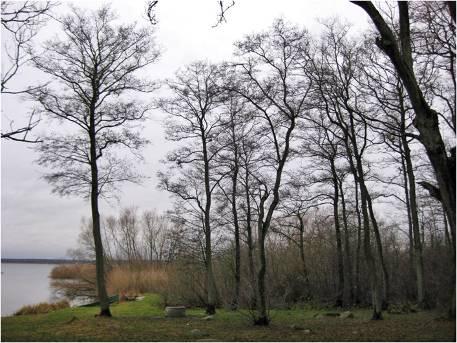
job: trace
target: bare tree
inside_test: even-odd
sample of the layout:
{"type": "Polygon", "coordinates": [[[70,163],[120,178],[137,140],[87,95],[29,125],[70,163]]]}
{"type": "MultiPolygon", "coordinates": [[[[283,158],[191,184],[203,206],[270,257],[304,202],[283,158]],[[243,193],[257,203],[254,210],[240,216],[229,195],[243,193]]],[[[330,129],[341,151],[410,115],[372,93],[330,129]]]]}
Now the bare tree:
{"type": "MultiPolygon", "coordinates": [[[[376,40],[376,44],[390,59],[403,83],[408,93],[415,115],[414,124],[419,132],[418,139],[423,145],[435,172],[439,193],[448,217],[452,235],[455,236],[456,208],[455,195],[456,191],[455,184],[455,151],[448,156],[439,125],[439,112],[432,108],[430,103],[426,99],[414,72],[412,53],[412,39],[410,25],[409,3],[402,1],[398,2],[399,16],[399,35],[397,36],[373,4],[368,1],[352,2],[363,9],[370,17],[379,32],[380,36],[376,40]]],[[[455,18],[451,17],[451,23],[455,26],[455,18]]],[[[453,311],[455,314],[455,305],[453,311]]]]}
{"type": "Polygon", "coordinates": [[[238,66],[242,74],[241,78],[232,89],[247,100],[256,111],[259,124],[264,133],[265,147],[271,146],[271,150],[263,149],[264,161],[263,180],[260,180],[261,188],[259,194],[258,206],[259,210],[257,224],[258,235],[259,267],[257,275],[257,315],[255,319],[255,325],[269,325],[269,319],[266,298],[266,286],[265,282],[266,264],[265,243],[273,216],[280,199],[279,191],[283,174],[284,167],[289,156],[292,137],[298,119],[308,108],[307,98],[310,86],[302,70],[306,68],[310,42],[306,32],[287,25],[284,21],[278,20],[274,24],[271,30],[267,33],[248,36],[244,41],[237,43],[238,53],[242,59],[238,66]],[[260,68],[264,69],[264,73],[260,73],[260,68]],[[266,201],[272,196],[271,202],[266,201]]]}
{"type": "Polygon", "coordinates": [[[137,151],[147,143],[134,129],[138,122],[144,119],[148,107],[136,101],[128,100],[128,95],[134,92],[146,92],[154,90],[154,84],[136,77],[134,73],[157,60],[158,54],[148,29],[137,29],[135,25],[114,25],[115,16],[108,6],[89,13],[74,8],[72,13],[61,20],[66,40],[55,39],[46,43],[45,52],[39,56],[32,57],[35,66],[52,77],[57,83],[57,87],[40,88],[30,92],[33,97],[40,105],[42,113],[67,125],[61,127],[60,131],[47,138],[37,149],[41,153],[38,164],[56,169],[44,178],[54,186],[53,191],[61,195],[79,195],[90,199],[96,259],[97,284],[101,310],[100,316],[111,316],[105,284],[105,273],[102,240],[100,230],[99,197],[113,196],[120,182],[137,182],[141,180],[140,176],[131,169],[132,165],[126,161],[125,155],[120,154],[121,148],[140,157],[137,151]]]}
{"type": "Polygon", "coordinates": [[[167,123],[167,139],[175,141],[186,141],[187,145],[181,147],[168,155],[168,162],[178,168],[180,175],[174,181],[169,173],[160,175],[162,187],[183,200],[195,203],[195,207],[202,217],[201,229],[204,233],[205,239],[204,254],[207,282],[207,314],[214,314],[216,303],[216,288],[213,271],[212,252],[212,245],[211,212],[213,192],[219,181],[220,177],[215,180],[214,161],[220,149],[215,143],[220,132],[220,114],[215,110],[220,106],[223,91],[218,83],[221,74],[219,66],[199,62],[189,65],[184,71],[176,73],[176,81],[169,81],[168,85],[173,93],[173,97],[160,100],[159,105],[169,116],[167,123]],[[195,188],[191,185],[190,180],[196,181],[195,188]]]}
{"type": "MultiPolygon", "coordinates": [[[[28,89],[14,89],[11,85],[15,81],[17,75],[30,60],[30,56],[29,51],[32,45],[33,41],[39,30],[49,20],[51,10],[58,4],[50,1],[43,2],[37,1],[25,1],[21,2],[9,1],[1,1],[2,42],[2,68],[1,91],[3,95],[22,95],[26,93],[28,89]]],[[[28,143],[37,143],[41,139],[28,137],[32,129],[38,125],[39,121],[36,112],[32,111],[28,118],[27,124],[20,127],[14,126],[14,119],[10,121],[8,129],[3,128],[1,134],[1,138],[28,143]]],[[[18,113],[13,115],[17,117],[18,113]]]]}

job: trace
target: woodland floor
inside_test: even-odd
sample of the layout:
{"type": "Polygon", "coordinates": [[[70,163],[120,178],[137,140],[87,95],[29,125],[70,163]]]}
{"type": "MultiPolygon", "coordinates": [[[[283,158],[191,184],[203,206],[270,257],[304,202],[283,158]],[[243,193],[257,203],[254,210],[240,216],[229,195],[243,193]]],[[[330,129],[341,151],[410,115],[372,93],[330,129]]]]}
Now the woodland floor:
{"type": "Polygon", "coordinates": [[[342,319],[338,317],[316,317],[322,310],[275,310],[271,312],[272,321],[270,327],[256,327],[252,325],[248,313],[244,311],[234,312],[221,310],[210,320],[202,320],[205,316],[203,309],[187,309],[187,318],[164,318],[159,296],[149,295],[142,301],[121,303],[111,306],[113,318],[104,318],[94,317],[99,308],[70,308],[45,314],[8,317],[1,317],[1,341],[8,341],[455,341],[456,328],[455,321],[440,319],[438,313],[428,311],[397,315],[390,315],[386,313],[383,321],[370,321],[370,310],[353,310],[354,318],[342,319]]]}

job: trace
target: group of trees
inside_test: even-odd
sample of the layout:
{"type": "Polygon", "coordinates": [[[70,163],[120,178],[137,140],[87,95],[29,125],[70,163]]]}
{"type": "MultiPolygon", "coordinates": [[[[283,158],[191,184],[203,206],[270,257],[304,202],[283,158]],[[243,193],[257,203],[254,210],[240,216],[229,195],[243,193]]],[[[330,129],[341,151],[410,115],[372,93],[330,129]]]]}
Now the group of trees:
{"type": "Polygon", "coordinates": [[[139,123],[144,120],[150,107],[131,97],[135,92],[150,93],[157,84],[137,77],[137,72],[157,60],[159,55],[149,28],[115,24],[113,13],[108,7],[89,13],[77,9],[61,20],[64,36],[47,42],[42,53],[31,55],[30,62],[55,82],[26,90],[39,106],[35,111],[60,121],[61,127],[37,146],[40,164],[54,170],[45,177],[60,195],[76,194],[90,199],[92,214],[82,239],[94,251],[101,315],[111,316],[104,278],[104,259],[139,260],[192,258],[203,267],[206,312],[213,315],[220,300],[214,259],[233,251],[233,291],[228,302],[234,310],[245,304],[254,310],[254,324],[269,325],[269,277],[275,256],[294,246],[299,253],[299,277],[305,301],[315,297],[315,268],[309,265],[308,238],[321,237],[322,248],[330,240],[336,267],[334,303],[337,307],[371,302],[374,319],[382,319],[382,311],[393,298],[393,274],[401,278],[393,258],[407,261],[414,283],[414,300],[423,308],[430,304],[427,298],[426,246],[437,252],[444,246],[449,253],[435,260],[449,267],[452,280],[443,281],[455,303],[455,9],[442,2],[409,4],[400,1],[397,11],[385,11],[383,15],[370,2],[356,2],[371,18],[380,34],[353,35],[349,26],[334,20],[326,20],[319,38],[280,19],[267,31],[249,35],[237,43],[233,61],[217,64],[198,61],[182,68],[167,84],[170,95],[157,101],[155,105],[167,114],[166,137],[179,145],[166,159],[159,186],[174,195],[175,205],[169,214],[171,236],[157,233],[157,223],[167,221],[147,212],[139,221],[134,209],[124,210],[118,218],[106,218],[103,226],[98,209],[99,197],[114,195],[120,182],[141,180],[125,157],[139,155],[139,150],[148,142],[141,137],[139,123]],[[398,210],[395,218],[382,219],[388,208],[398,210]],[[246,285],[250,285],[247,305],[240,301],[246,285]],[[402,227],[407,227],[404,241],[402,227]]]}
{"type": "MultiPolygon", "coordinates": [[[[400,6],[400,39],[408,74],[407,79],[382,51],[372,49],[380,41],[371,35],[361,37],[352,35],[348,26],[331,19],[324,23],[321,38],[312,37],[305,31],[279,20],[266,32],[250,35],[236,44],[235,60],[218,65],[198,61],[182,69],[168,84],[173,96],[159,100],[158,106],[170,116],[166,122],[167,136],[171,141],[186,142],[167,156],[167,171],[159,174],[162,186],[176,197],[175,214],[197,238],[195,249],[201,248],[201,260],[206,270],[207,312],[214,313],[216,291],[212,261],[215,239],[223,237],[234,242],[234,297],[231,304],[236,308],[239,300],[241,263],[246,263],[252,268],[253,297],[256,308],[255,324],[268,325],[266,280],[268,236],[273,233],[294,239],[304,257],[305,221],[309,210],[315,208],[332,208],[337,268],[337,288],[334,304],[347,306],[362,301],[361,273],[367,273],[368,290],[373,308],[373,319],[380,319],[392,295],[384,225],[407,225],[408,232],[404,247],[409,250],[410,265],[414,274],[417,304],[427,307],[427,292],[425,288],[423,223],[419,217],[421,210],[418,199],[429,195],[415,186],[420,181],[441,203],[448,219],[442,227],[443,237],[449,237],[450,257],[446,264],[452,265],[454,227],[452,194],[455,181],[452,140],[446,147],[445,139],[455,137],[454,115],[455,103],[452,71],[456,62],[447,55],[455,51],[452,38],[442,43],[443,32],[434,32],[435,36],[421,33],[445,17],[451,31],[454,24],[445,5],[439,3],[414,5],[414,11],[419,13],[411,25],[414,29],[414,51],[409,26],[405,28],[405,3],[400,6]],[[402,212],[405,219],[381,220],[385,199],[405,207],[402,212]],[[422,51],[432,40],[440,51],[422,51]],[[244,244],[249,251],[248,260],[244,262],[240,257],[244,244]],[[432,102],[435,109],[423,114],[418,107],[428,107],[432,102]],[[421,99],[413,99],[411,86],[412,82],[421,99]],[[438,186],[434,186],[430,175],[437,175],[438,186]],[[423,13],[440,13],[431,20],[423,13]],[[424,120],[434,121],[434,125],[424,124],[424,120]],[[420,157],[424,150],[429,160],[420,157]],[[355,239],[352,233],[354,226],[357,233],[355,239]]],[[[307,278],[307,263],[303,256],[303,276],[307,278]]],[[[396,42],[396,33],[390,32],[390,42],[396,42]]]]}
{"type": "MultiPolygon", "coordinates": [[[[170,262],[176,259],[180,245],[180,231],[179,227],[173,224],[169,218],[154,211],[145,211],[140,214],[136,208],[125,208],[119,213],[118,217],[110,216],[101,219],[101,234],[103,245],[105,262],[112,264],[118,263],[133,266],[140,263],[170,262]]],[[[78,248],[68,250],[68,255],[76,260],[85,261],[93,261],[96,259],[92,225],[92,221],[83,218],[81,222],[81,228],[78,240],[78,248]]]]}

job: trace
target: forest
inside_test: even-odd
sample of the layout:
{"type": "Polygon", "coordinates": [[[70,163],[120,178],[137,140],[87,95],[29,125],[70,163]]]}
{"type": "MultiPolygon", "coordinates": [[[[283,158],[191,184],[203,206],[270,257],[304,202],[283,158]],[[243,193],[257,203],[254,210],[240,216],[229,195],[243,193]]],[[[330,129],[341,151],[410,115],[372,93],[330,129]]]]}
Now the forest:
{"type": "MultiPolygon", "coordinates": [[[[270,310],[318,306],[341,309],[370,308],[372,320],[381,320],[385,312],[440,310],[455,319],[455,89],[455,2],[403,2],[374,5],[370,2],[348,2],[347,6],[360,6],[372,24],[370,30],[361,33],[337,18],[320,18],[321,33],[317,35],[280,17],[263,31],[247,34],[233,45],[233,54],[223,63],[211,63],[204,57],[179,69],[172,78],[161,80],[142,73],[144,68],[157,62],[161,53],[153,33],[160,24],[160,1],[151,1],[146,8],[149,24],[119,24],[114,11],[105,5],[93,12],[74,7],[71,13],[58,19],[63,34],[45,42],[43,53],[37,54],[27,46],[42,19],[57,4],[25,2],[24,7],[2,1],[2,25],[17,38],[17,54],[7,55],[16,62],[10,70],[2,70],[2,96],[8,93],[8,84],[22,64],[22,58],[49,77],[52,82],[22,91],[36,106],[25,127],[2,127],[2,139],[30,143],[39,155],[37,164],[49,171],[44,177],[57,195],[82,197],[90,203],[91,214],[82,220],[78,247],[68,252],[75,259],[95,261],[95,267],[78,267],[82,287],[70,289],[64,281],[55,281],[55,286],[68,293],[89,292],[100,299],[100,316],[111,316],[109,296],[113,292],[160,293],[166,305],[202,306],[209,316],[223,309],[248,312],[251,324],[267,327],[273,321],[270,310]],[[172,196],[174,206],[165,212],[128,207],[111,216],[100,212],[98,202],[118,196],[122,182],[141,183],[145,176],[134,168],[148,142],[143,136],[143,125],[155,110],[166,116],[162,124],[168,141],[167,154],[156,171],[157,187],[172,196]],[[42,137],[33,136],[43,117],[63,127],[58,133],[42,137]],[[131,279],[117,288],[112,285],[113,272],[131,279]]],[[[220,2],[219,26],[230,20],[230,9],[236,3],[220,2]]]]}

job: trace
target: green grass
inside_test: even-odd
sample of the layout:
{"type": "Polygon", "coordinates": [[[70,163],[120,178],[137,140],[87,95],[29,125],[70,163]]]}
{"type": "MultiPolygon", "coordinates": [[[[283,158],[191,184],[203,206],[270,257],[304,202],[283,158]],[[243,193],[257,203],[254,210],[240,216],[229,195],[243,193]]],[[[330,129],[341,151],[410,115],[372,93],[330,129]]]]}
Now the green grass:
{"type": "Polygon", "coordinates": [[[254,327],[246,311],[236,312],[219,310],[213,320],[207,321],[201,319],[205,316],[203,309],[187,309],[187,317],[173,319],[164,317],[160,298],[155,295],[147,295],[143,301],[122,303],[111,306],[113,318],[100,318],[95,316],[98,312],[98,308],[71,308],[55,311],[47,314],[29,315],[10,317],[2,317],[1,335],[2,341],[193,341],[204,338],[220,341],[455,341],[455,321],[437,320],[438,314],[433,312],[423,312],[400,315],[385,315],[385,321],[369,321],[370,310],[354,310],[355,319],[341,319],[337,317],[314,318],[321,311],[311,310],[276,310],[271,312],[272,322],[269,327],[254,327]],[[207,334],[205,337],[196,337],[190,332],[194,329],[198,329],[207,334]],[[291,328],[293,324],[309,329],[309,333],[291,328]]]}

